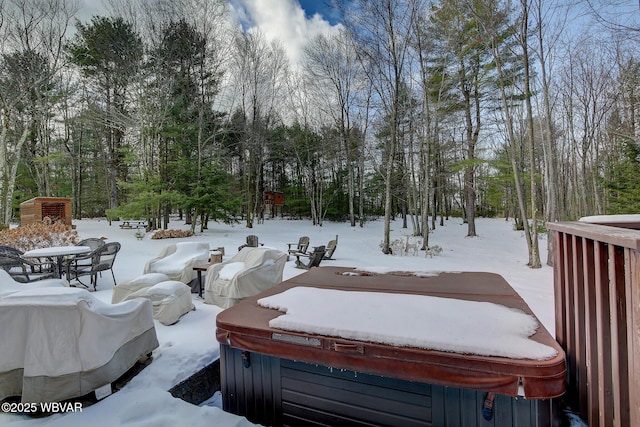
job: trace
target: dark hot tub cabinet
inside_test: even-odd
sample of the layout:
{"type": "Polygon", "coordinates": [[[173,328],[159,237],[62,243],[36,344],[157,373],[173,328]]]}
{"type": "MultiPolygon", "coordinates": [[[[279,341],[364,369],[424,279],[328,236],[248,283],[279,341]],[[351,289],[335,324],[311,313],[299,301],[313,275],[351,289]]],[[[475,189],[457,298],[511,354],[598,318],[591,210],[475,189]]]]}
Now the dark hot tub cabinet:
{"type": "Polygon", "coordinates": [[[271,289],[221,312],[217,317],[217,333],[221,354],[220,364],[223,406],[226,411],[247,417],[251,422],[274,426],[298,426],[302,425],[355,426],[553,426],[558,414],[554,398],[564,394],[566,374],[565,354],[555,340],[541,325],[531,339],[556,349],[558,355],[548,360],[519,359],[481,356],[348,340],[336,337],[292,332],[269,327],[269,321],[283,313],[257,305],[258,299],[300,286],[331,289],[424,295],[473,301],[493,302],[534,315],[526,304],[503,278],[496,274],[475,272],[443,273],[431,276],[419,276],[409,273],[374,274],[341,267],[319,267],[288,280],[271,289]],[[483,419],[482,408],[488,392],[495,393],[492,420],[483,419]]]}

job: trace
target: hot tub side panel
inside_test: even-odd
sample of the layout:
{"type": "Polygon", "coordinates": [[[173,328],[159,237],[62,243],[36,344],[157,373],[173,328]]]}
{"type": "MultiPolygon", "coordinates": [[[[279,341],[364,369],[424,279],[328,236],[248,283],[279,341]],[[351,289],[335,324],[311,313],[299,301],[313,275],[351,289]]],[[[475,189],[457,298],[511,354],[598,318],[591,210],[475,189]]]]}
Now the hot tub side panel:
{"type": "Polygon", "coordinates": [[[332,426],[453,426],[542,427],[554,425],[553,400],[530,400],[497,395],[494,404],[494,419],[489,423],[482,418],[482,407],[486,392],[419,383],[289,360],[258,353],[253,353],[221,344],[221,381],[224,410],[247,417],[250,421],[264,425],[281,426],[327,425],[332,426]]]}

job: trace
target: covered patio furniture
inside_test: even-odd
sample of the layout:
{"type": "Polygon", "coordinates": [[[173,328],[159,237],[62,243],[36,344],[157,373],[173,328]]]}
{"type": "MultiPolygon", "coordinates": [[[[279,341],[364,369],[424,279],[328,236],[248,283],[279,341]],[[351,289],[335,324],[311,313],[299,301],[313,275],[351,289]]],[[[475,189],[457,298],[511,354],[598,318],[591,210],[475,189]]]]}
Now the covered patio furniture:
{"type": "Polygon", "coordinates": [[[51,287],[26,290],[8,295],[0,299],[0,340],[3,344],[0,348],[0,400],[20,395],[22,402],[56,402],[84,396],[100,388],[108,386],[136,364],[138,360],[146,359],[158,343],[152,315],[152,305],[150,301],[139,299],[114,305],[103,302],[84,289],[51,287]]]}
{"type": "Polygon", "coordinates": [[[45,279],[29,283],[23,283],[15,281],[6,271],[0,269],[0,298],[7,295],[18,292],[31,289],[50,287],[68,287],[69,285],[68,281],[64,279],[45,279]]]}
{"type": "Polygon", "coordinates": [[[153,317],[164,325],[171,325],[176,323],[182,316],[190,311],[195,310],[191,295],[191,288],[180,281],[167,280],[156,284],[152,286],[141,289],[127,296],[126,300],[141,298],[151,300],[153,307],[153,317]]]}
{"type": "Polygon", "coordinates": [[[76,280],[84,286],[87,287],[79,278],[83,276],[90,276],[90,283],[96,291],[97,286],[97,280],[98,274],[102,274],[103,271],[111,271],[114,284],[116,286],[116,281],[113,269],[116,257],[121,248],[120,242],[111,242],[100,246],[91,252],[85,255],[76,256],[67,262],[67,280],[76,280]]]}
{"type": "Polygon", "coordinates": [[[0,252],[0,267],[10,274],[13,279],[19,282],[25,283],[45,279],[57,277],[57,272],[55,264],[48,262],[41,262],[36,259],[30,259],[18,254],[7,252],[0,252]]]}
{"type": "Polygon", "coordinates": [[[281,282],[287,255],[283,252],[269,248],[254,248],[246,247],[229,260],[222,263],[211,265],[207,270],[205,282],[205,303],[218,305],[224,309],[232,306],[243,299],[257,294],[276,285],[281,282]]]}
{"type": "Polygon", "coordinates": [[[196,278],[196,273],[193,269],[194,266],[204,263],[208,261],[210,248],[208,243],[198,242],[181,242],[177,243],[165,245],[158,256],[147,262],[144,268],[144,273],[161,273],[167,275],[170,280],[177,280],[188,285],[196,278]]]}
{"type": "Polygon", "coordinates": [[[288,260],[290,255],[294,255],[299,253],[304,254],[307,252],[310,241],[310,238],[307,236],[303,236],[299,238],[298,243],[287,243],[288,247],[288,260]]]}
{"type": "Polygon", "coordinates": [[[169,277],[165,274],[161,273],[147,273],[121,283],[114,287],[112,295],[112,302],[113,304],[127,300],[129,295],[133,293],[152,286],[161,282],[168,281],[169,277]]]}

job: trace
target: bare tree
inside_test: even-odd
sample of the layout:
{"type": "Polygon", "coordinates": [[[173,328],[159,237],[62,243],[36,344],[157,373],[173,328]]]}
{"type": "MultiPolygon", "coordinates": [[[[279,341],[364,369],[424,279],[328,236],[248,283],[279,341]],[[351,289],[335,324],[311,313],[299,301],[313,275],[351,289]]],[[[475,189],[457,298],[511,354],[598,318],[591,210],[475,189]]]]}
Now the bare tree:
{"type": "MultiPolygon", "coordinates": [[[[50,112],[53,102],[53,91],[58,73],[63,65],[63,49],[64,37],[69,23],[78,8],[77,3],[60,0],[49,1],[41,0],[7,0],[0,3],[0,38],[2,45],[0,64],[0,224],[7,227],[12,217],[12,205],[18,165],[23,157],[23,148],[31,132],[37,130],[40,137],[32,142],[47,144],[49,132],[47,128],[50,112]]],[[[47,188],[40,188],[42,192],[47,192],[47,188]]]]}
{"type": "Polygon", "coordinates": [[[236,52],[233,67],[233,75],[241,111],[246,121],[243,144],[241,151],[240,168],[243,180],[246,226],[252,229],[254,219],[258,213],[262,202],[263,170],[267,132],[278,120],[277,107],[282,97],[288,65],[283,47],[277,42],[268,43],[261,32],[251,32],[239,34],[235,43],[236,52]]]}
{"type": "Polygon", "coordinates": [[[541,268],[538,239],[538,219],[539,211],[537,197],[538,192],[536,187],[537,179],[537,164],[535,156],[534,136],[535,130],[533,116],[531,82],[531,72],[529,49],[529,11],[530,5],[528,0],[521,0],[520,34],[518,38],[522,52],[522,64],[524,80],[524,100],[526,112],[526,116],[527,144],[529,153],[531,213],[532,224],[531,235],[531,244],[529,247],[529,260],[528,265],[532,268],[541,268]]]}
{"type": "Polygon", "coordinates": [[[356,174],[360,141],[354,131],[355,122],[352,117],[357,114],[357,91],[361,89],[361,67],[356,58],[355,48],[345,31],[335,34],[320,35],[309,44],[305,50],[305,69],[310,77],[309,81],[317,87],[317,93],[324,102],[318,104],[318,108],[323,109],[322,104],[327,106],[326,110],[338,130],[346,162],[348,202],[348,215],[351,226],[355,226],[356,222],[355,214],[356,174]]]}
{"type": "Polygon", "coordinates": [[[417,19],[418,9],[416,1],[410,0],[385,0],[373,2],[359,0],[353,3],[357,10],[344,13],[347,27],[356,44],[358,56],[363,63],[377,96],[381,112],[387,117],[388,137],[384,138],[385,143],[384,200],[385,223],[382,250],[386,254],[391,253],[390,242],[390,227],[392,212],[392,180],[396,155],[399,144],[399,128],[401,101],[401,88],[403,80],[407,79],[405,66],[415,19],[417,19]]]}
{"type": "Polygon", "coordinates": [[[600,148],[598,144],[599,139],[614,101],[611,95],[614,87],[610,65],[616,61],[608,58],[604,55],[607,51],[604,45],[597,45],[593,40],[585,41],[580,46],[576,46],[570,53],[563,77],[563,89],[564,109],[566,116],[572,169],[573,203],[570,214],[575,217],[597,213],[603,213],[603,203],[600,188],[596,181],[598,165],[596,159],[600,148]]]}
{"type": "MultiPolygon", "coordinates": [[[[541,105],[538,109],[541,113],[541,134],[544,162],[545,202],[544,214],[546,222],[554,222],[559,220],[558,198],[557,193],[558,189],[556,135],[554,131],[554,122],[551,89],[552,82],[550,72],[552,68],[553,53],[559,42],[559,35],[567,23],[567,13],[561,9],[561,5],[556,2],[550,3],[537,0],[531,4],[535,11],[534,18],[536,22],[537,49],[534,53],[537,57],[540,70],[539,83],[542,89],[542,96],[541,105]]],[[[551,265],[553,260],[552,239],[547,239],[547,265],[551,265]]]]}

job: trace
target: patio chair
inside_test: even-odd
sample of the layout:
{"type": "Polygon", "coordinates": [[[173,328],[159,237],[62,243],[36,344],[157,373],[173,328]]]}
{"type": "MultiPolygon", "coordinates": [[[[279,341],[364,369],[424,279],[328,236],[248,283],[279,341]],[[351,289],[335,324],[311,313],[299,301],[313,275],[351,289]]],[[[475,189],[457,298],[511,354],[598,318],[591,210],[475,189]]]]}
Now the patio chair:
{"type": "Polygon", "coordinates": [[[36,288],[55,287],[68,287],[69,285],[68,281],[64,279],[44,279],[29,283],[22,283],[17,281],[7,272],[0,268],[0,298],[13,293],[36,288]]]}
{"type": "Polygon", "coordinates": [[[143,288],[126,296],[125,301],[140,298],[148,299],[152,302],[153,308],[153,317],[161,323],[167,326],[175,324],[182,316],[191,311],[196,310],[192,301],[191,288],[180,281],[169,280],[157,283],[152,286],[143,288]]]}
{"type": "Polygon", "coordinates": [[[246,238],[246,243],[238,247],[238,252],[240,252],[243,248],[248,247],[258,247],[263,245],[259,243],[259,241],[258,236],[254,235],[248,235],[246,238]]]}
{"type": "Polygon", "coordinates": [[[19,282],[24,283],[56,277],[57,274],[55,265],[50,262],[40,262],[25,258],[18,254],[7,252],[0,252],[0,267],[10,274],[13,279],[19,282]]]}
{"type": "Polygon", "coordinates": [[[0,245],[0,253],[7,253],[15,255],[22,255],[24,252],[18,249],[11,246],[5,245],[0,245]]]}
{"type": "Polygon", "coordinates": [[[113,280],[115,287],[116,281],[115,276],[113,271],[113,267],[117,254],[121,248],[120,242],[110,242],[99,247],[88,254],[84,255],[76,256],[67,262],[67,280],[76,280],[85,287],[89,287],[81,281],[80,277],[90,275],[90,283],[96,291],[97,288],[97,280],[98,274],[102,274],[103,271],[111,271],[113,280]]]}
{"type": "Polygon", "coordinates": [[[334,253],[337,246],[338,238],[337,234],[335,239],[329,241],[326,247],[326,251],[324,255],[324,260],[333,260],[333,253],[334,253]]]}
{"type": "Polygon", "coordinates": [[[128,296],[140,290],[145,289],[162,282],[170,280],[166,274],[158,273],[146,273],[148,274],[143,274],[133,279],[127,280],[119,284],[113,289],[111,304],[118,303],[127,300],[128,296]]]}
{"type": "Polygon", "coordinates": [[[245,298],[255,295],[280,283],[282,278],[287,256],[284,252],[269,248],[257,248],[245,247],[229,260],[222,263],[211,265],[207,270],[205,282],[205,303],[217,305],[222,308],[229,308],[245,298]]]}
{"type": "Polygon", "coordinates": [[[193,267],[207,262],[209,258],[210,247],[208,243],[200,242],[181,242],[165,245],[159,255],[146,263],[143,273],[162,273],[168,276],[169,280],[178,280],[185,284],[189,285],[195,280],[197,275],[193,267]]]}
{"type": "Polygon", "coordinates": [[[308,270],[314,267],[319,267],[320,263],[324,257],[326,252],[325,246],[319,246],[314,248],[314,251],[308,254],[300,253],[295,253],[296,259],[295,263],[296,268],[306,269],[308,270]],[[300,257],[304,257],[309,258],[309,262],[305,263],[301,261],[300,257]]]}
{"type": "Polygon", "coordinates": [[[100,247],[105,245],[106,243],[103,239],[97,238],[87,238],[80,241],[75,245],[78,246],[86,246],[90,247],[92,251],[100,247]]]}
{"type": "Polygon", "coordinates": [[[287,261],[290,255],[294,255],[298,253],[304,254],[307,252],[310,240],[308,236],[303,236],[299,238],[298,243],[287,243],[288,247],[288,254],[287,261]]]}
{"type": "MultiPolygon", "coordinates": [[[[92,253],[97,249],[105,245],[107,243],[103,240],[98,238],[89,238],[79,241],[75,246],[86,246],[90,248],[92,253]]],[[[90,266],[92,263],[92,257],[87,254],[81,258],[76,258],[75,261],[77,266],[81,265],[90,266]]]]}

